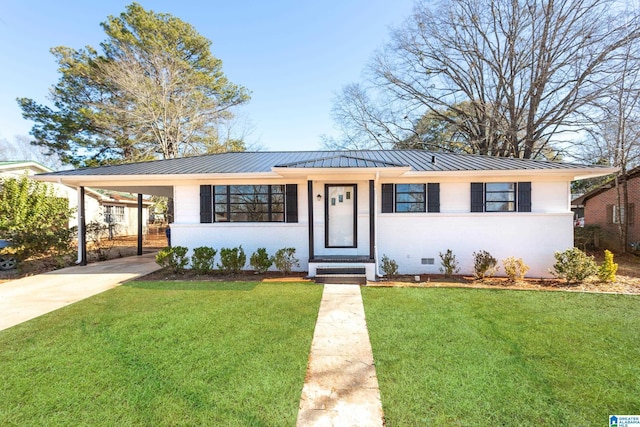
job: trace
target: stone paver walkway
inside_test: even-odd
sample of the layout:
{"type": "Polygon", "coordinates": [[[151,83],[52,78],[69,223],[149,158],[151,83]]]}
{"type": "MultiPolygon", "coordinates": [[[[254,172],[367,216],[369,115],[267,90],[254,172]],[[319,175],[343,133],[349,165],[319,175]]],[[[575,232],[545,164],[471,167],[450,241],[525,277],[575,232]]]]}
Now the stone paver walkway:
{"type": "Polygon", "coordinates": [[[127,281],[150,273],[161,268],[155,262],[155,253],[145,255],[128,257],[90,264],[86,266],[74,266],[43,274],[23,278],[0,284],[0,330],[5,329],[115,287],[127,281]]]}
{"type": "Polygon", "coordinates": [[[307,372],[298,415],[297,427],[341,426],[348,427],[383,427],[383,415],[373,357],[367,329],[361,293],[359,285],[324,285],[324,290],[314,334],[307,372]]]}

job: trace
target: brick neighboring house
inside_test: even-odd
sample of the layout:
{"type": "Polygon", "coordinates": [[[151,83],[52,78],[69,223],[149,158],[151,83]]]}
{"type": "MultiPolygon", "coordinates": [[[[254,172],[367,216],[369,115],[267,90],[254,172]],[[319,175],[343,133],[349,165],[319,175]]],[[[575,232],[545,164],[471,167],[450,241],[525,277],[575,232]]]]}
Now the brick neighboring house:
{"type": "MultiPolygon", "coordinates": [[[[616,200],[617,194],[614,181],[599,187],[572,201],[574,206],[584,206],[584,226],[597,225],[604,232],[600,242],[600,246],[616,249],[620,249],[618,226],[621,218],[625,216],[623,212],[619,212],[616,200]]],[[[628,223],[628,241],[630,245],[638,244],[640,240],[640,218],[636,206],[640,206],[640,166],[628,171],[627,176],[629,211],[626,216],[628,223]]]]}

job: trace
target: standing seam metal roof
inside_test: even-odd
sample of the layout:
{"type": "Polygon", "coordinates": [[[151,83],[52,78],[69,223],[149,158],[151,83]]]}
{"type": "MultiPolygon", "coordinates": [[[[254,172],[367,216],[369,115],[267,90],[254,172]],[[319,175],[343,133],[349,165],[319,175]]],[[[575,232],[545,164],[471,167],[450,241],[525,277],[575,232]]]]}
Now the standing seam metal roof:
{"type": "Polygon", "coordinates": [[[409,167],[414,171],[452,172],[459,171],[560,170],[593,168],[598,166],[593,166],[514,158],[503,158],[474,155],[433,152],[418,150],[352,150],[350,151],[302,151],[280,152],[233,152],[200,156],[70,170],[41,174],[49,176],[95,176],[162,175],[217,174],[250,173],[262,173],[269,172],[275,167],[316,169],[317,168],[362,168],[409,167]]]}

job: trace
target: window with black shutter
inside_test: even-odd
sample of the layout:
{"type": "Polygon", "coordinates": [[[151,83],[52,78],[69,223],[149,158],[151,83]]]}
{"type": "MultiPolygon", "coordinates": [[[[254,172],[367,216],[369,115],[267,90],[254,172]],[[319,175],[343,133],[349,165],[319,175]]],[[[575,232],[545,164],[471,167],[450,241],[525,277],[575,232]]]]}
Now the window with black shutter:
{"type": "Polygon", "coordinates": [[[200,185],[200,223],[210,223],[213,221],[213,217],[212,212],[213,212],[212,197],[212,185],[200,185]]]}
{"type": "Polygon", "coordinates": [[[204,185],[200,186],[200,223],[226,222],[297,222],[297,185],[291,185],[204,185]]]}
{"type": "Polygon", "coordinates": [[[394,212],[394,195],[393,184],[382,184],[382,213],[390,213],[394,212]]]}
{"type": "Polygon", "coordinates": [[[518,198],[517,196],[518,202],[518,212],[531,212],[531,182],[520,182],[517,184],[518,198]]]}
{"type": "Polygon", "coordinates": [[[440,196],[439,194],[440,188],[438,183],[421,184],[413,183],[407,184],[382,184],[382,213],[390,213],[397,212],[401,213],[420,212],[440,212],[440,196]]]}
{"type": "Polygon", "coordinates": [[[427,200],[428,212],[432,213],[436,213],[440,212],[440,187],[439,183],[428,183],[427,186],[427,200]]]}
{"type": "Polygon", "coordinates": [[[285,198],[286,213],[285,217],[287,223],[298,223],[298,193],[297,184],[288,184],[285,187],[286,200],[285,198]]]}
{"type": "Polygon", "coordinates": [[[492,182],[490,183],[471,183],[471,212],[531,212],[531,182],[492,182]]]}
{"type": "Polygon", "coordinates": [[[471,212],[484,212],[484,183],[471,183],[471,212]]]}

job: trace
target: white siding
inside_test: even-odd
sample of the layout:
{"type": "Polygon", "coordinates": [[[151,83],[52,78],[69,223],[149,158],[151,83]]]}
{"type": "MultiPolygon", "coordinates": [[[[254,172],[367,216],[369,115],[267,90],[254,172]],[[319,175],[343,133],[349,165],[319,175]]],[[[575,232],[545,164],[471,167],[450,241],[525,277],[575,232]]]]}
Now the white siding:
{"type": "MultiPolygon", "coordinates": [[[[215,185],[228,185],[238,183],[229,181],[221,182],[203,182],[196,185],[174,186],[175,221],[171,226],[172,246],[186,246],[191,250],[196,247],[205,246],[212,247],[218,251],[223,247],[230,248],[242,246],[247,258],[247,264],[244,268],[249,268],[249,258],[259,247],[264,247],[270,255],[274,255],[277,250],[286,247],[296,247],[296,257],[300,262],[300,267],[293,269],[297,271],[307,271],[308,265],[307,189],[305,181],[298,181],[288,180],[284,182],[242,182],[242,184],[298,184],[298,223],[222,223],[200,224],[200,184],[215,185]]],[[[216,255],[216,265],[220,256],[216,255]]]]}
{"type": "Polygon", "coordinates": [[[573,244],[572,214],[501,213],[441,214],[381,214],[378,220],[378,253],[380,257],[386,255],[397,262],[400,274],[440,274],[440,252],[444,253],[448,249],[452,250],[461,268],[460,274],[473,274],[473,253],[485,249],[502,264],[502,260],[510,256],[523,259],[526,264],[530,266],[529,277],[550,277],[548,270],[554,263],[554,251],[569,249],[573,244]],[[421,265],[422,258],[433,258],[435,262],[431,265],[421,265]]]}
{"type": "MultiPolygon", "coordinates": [[[[511,255],[522,259],[531,267],[528,277],[550,277],[548,270],[554,263],[554,252],[567,249],[573,245],[573,228],[568,195],[569,183],[565,180],[507,176],[490,178],[458,177],[403,178],[379,180],[376,185],[377,199],[376,250],[378,261],[384,254],[398,262],[400,274],[439,274],[440,260],[439,253],[451,249],[459,261],[462,274],[472,274],[473,252],[486,249],[500,262],[511,255]],[[521,182],[532,181],[532,212],[490,213],[470,213],[470,182],[521,182]],[[423,183],[440,182],[440,213],[381,213],[381,183],[423,183]],[[422,264],[422,258],[434,258],[433,265],[422,264]]],[[[265,247],[270,254],[283,247],[295,247],[302,272],[308,268],[308,204],[306,179],[276,179],[268,181],[233,180],[197,182],[174,186],[175,222],[172,226],[172,244],[191,248],[209,246],[217,249],[242,245],[248,258],[259,247],[265,247]],[[222,185],[239,184],[294,184],[298,184],[298,223],[226,223],[200,224],[200,184],[222,185]]],[[[312,198],[314,210],[314,249],[316,255],[369,255],[369,183],[367,179],[338,176],[331,180],[314,179],[312,198]],[[326,249],[324,223],[325,183],[358,184],[358,247],[354,249],[326,249]],[[322,200],[316,200],[319,193],[322,200]]]]}

